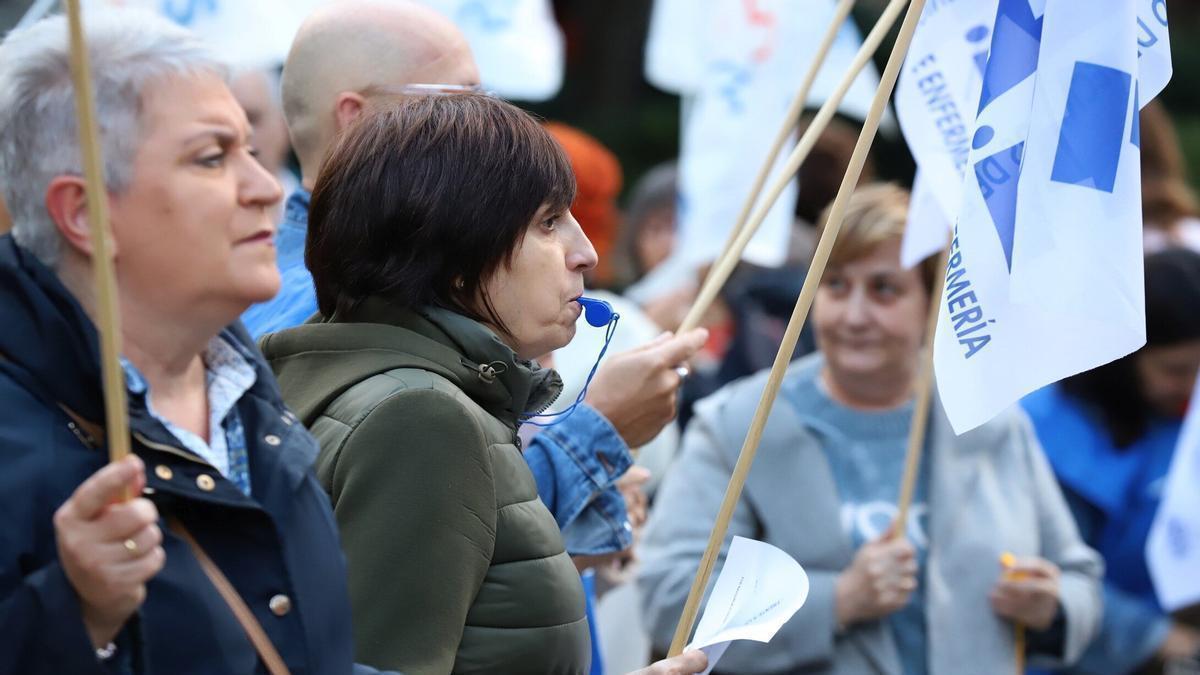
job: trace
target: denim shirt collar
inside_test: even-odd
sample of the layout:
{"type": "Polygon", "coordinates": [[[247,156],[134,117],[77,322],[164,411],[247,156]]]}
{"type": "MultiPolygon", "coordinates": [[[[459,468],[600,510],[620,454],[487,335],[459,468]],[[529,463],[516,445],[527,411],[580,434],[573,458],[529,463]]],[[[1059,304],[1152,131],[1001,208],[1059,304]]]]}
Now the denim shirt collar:
{"type": "Polygon", "coordinates": [[[210,464],[248,493],[248,470],[246,464],[244,430],[236,408],[237,403],[257,382],[257,373],[253,365],[252,356],[246,353],[245,347],[218,334],[211,339],[202,355],[205,371],[206,392],[210,416],[210,439],[205,439],[172,423],[155,411],[149,399],[148,383],[138,369],[122,356],[121,362],[130,396],[144,406],[149,415],[162,424],[183,447],[210,464]]]}
{"type": "Polygon", "coordinates": [[[306,231],[311,200],[311,192],[303,188],[299,188],[290,195],[285,205],[284,214],[280,227],[302,231],[306,231]]]}

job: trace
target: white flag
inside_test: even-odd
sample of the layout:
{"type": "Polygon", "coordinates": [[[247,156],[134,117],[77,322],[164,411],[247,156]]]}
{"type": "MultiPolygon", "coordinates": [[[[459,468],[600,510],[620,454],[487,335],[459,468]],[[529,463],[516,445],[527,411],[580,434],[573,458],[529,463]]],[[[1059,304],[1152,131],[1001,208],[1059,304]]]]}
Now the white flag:
{"type": "MultiPolygon", "coordinates": [[[[564,38],[554,18],[549,0],[418,0],[448,17],[465,35],[479,67],[483,86],[505,98],[532,101],[546,100],[556,95],[562,85],[564,66],[564,38]]],[[[213,46],[226,61],[238,65],[268,67],[283,64],[300,24],[314,9],[339,0],[84,0],[88,4],[137,7],[157,12],[190,29],[213,46]]]]}
{"type": "Polygon", "coordinates": [[[1138,77],[1141,100],[1138,106],[1144,106],[1146,102],[1157,96],[1167,84],[1172,74],[1171,54],[1165,0],[1137,0],[1138,20],[1139,72],[1138,77]]]}
{"type": "Polygon", "coordinates": [[[1146,560],[1160,604],[1168,613],[1200,602],[1200,379],[1198,379],[1166,480],[1163,495],[1146,543],[1146,560]]]}
{"type": "Polygon", "coordinates": [[[221,58],[231,64],[250,67],[273,67],[283,63],[298,29],[304,19],[312,10],[330,0],[85,0],[83,6],[102,5],[130,7],[156,12],[189,29],[208,43],[221,58]]]}
{"type": "Polygon", "coordinates": [[[945,247],[952,228],[952,220],[945,211],[940,200],[939,191],[932,186],[929,180],[918,167],[914,179],[905,229],[901,244],[901,264],[906,268],[913,268],[930,256],[940,251],[945,247]]]}
{"type": "Polygon", "coordinates": [[[420,0],[425,4],[443,13],[465,34],[479,68],[483,86],[505,98],[527,101],[541,101],[549,99],[558,93],[563,82],[565,45],[562,33],[555,20],[549,0],[420,0]]]}
{"type": "Polygon", "coordinates": [[[1123,356],[1145,344],[1137,110],[1164,79],[1162,67],[1139,62],[1139,12],[1146,0],[1113,0],[1100,7],[1091,0],[1000,0],[974,129],[959,218],[951,248],[935,348],[938,387],[952,425],[959,434],[984,423],[1024,395],[1044,385],[1123,356]],[[1145,77],[1148,85],[1139,94],[1139,77],[1145,77]]]}
{"type": "MultiPolygon", "coordinates": [[[[715,259],[725,242],[790,103],[834,14],[833,0],[800,3],[793,0],[713,0],[689,5],[691,15],[667,0],[655,10],[678,20],[690,15],[687,25],[660,25],[647,50],[648,54],[662,53],[653,40],[675,41],[687,55],[702,52],[698,74],[687,70],[687,59],[676,60],[674,72],[661,60],[654,75],[658,82],[692,83],[695,89],[683,92],[688,95],[680,160],[679,250],[683,267],[694,268],[715,259]],[[702,12],[703,23],[697,40],[695,14],[702,12]]],[[[742,256],[747,260],[767,267],[784,263],[791,233],[796,192],[794,184],[784,191],[742,256]]],[[[840,61],[852,57],[861,41],[852,23],[844,28],[814,87],[812,102],[820,102],[847,69],[840,61]]],[[[854,98],[862,98],[868,103],[859,106],[864,112],[879,79],[870,65],[856,81],[842,108],[855,111],[854,98]]],[[[781,153],[775,172],[786,159],[781,153]]]]}
{"type": "MultiPolygon", "coordinates": [[[[862,46],[863,37],[854,21],[848,18],[841,26],[808,96],[807,105],[812,108],[818,107],[831,97],[849,69],[862,46]]],[[[854,80],[838,108],[839,113],[861,120],[866,120],[879,82],[879,76],[873,61],[869,61],[861,74],[854,80]]],[[[822,36],[819,31],[824,31],[832,17],[832,13],[815,19],[812,4],[807,5],[809,11],[793,15],[793,19],[804,32],[787,38],[797,41],[811,49],[815,48],[822,36]]],[[[792,76],[793,93],[799,85],[799,79],[808,68],[813,56],[806,50],[799,58],[792,76]]],[[[880,131],[886,134],[894,132],[895,122],[890,110],[885,108],[880,124],[880,131]]],[[[792,11],[806,8],[805,3],[793,3],[787,6],[792,11]]]]}
{"type": "Polygon", "coordinates": [[[953,224],[957,219],[962,196],[960,189],[967,165],[971,136],[998,0],[981,0],[974,2],[931,3],[925,6],[901,72],[895,95],[895,105],[903,133],[918,166],[901,253],[902,264],[909,268],[945,247],[953,224]]]}
{"type": "Polygon", "coordinates": [[[690,93],[698,90],[703,76],[703,69],[706,50],[706,17],[711,15],[713,5],[719,0],[654,0],[645,51],[645,78],[653,85],[663,90],[679,94],[690,93]]]}

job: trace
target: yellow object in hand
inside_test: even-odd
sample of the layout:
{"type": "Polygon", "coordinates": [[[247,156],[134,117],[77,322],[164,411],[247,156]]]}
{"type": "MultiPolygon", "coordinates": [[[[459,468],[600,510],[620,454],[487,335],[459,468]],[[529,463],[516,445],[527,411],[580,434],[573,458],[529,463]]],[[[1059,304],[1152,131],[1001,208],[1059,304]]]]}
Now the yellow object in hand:
{"type": "Polygon", "coordinates": [[[1025,573],[1021,572],[1012,572],[1012,568],[1016,566],[1017,560],[1014,554],[1010,552],[1004,552],[1000,557],[1000,562],[1002,566],[1006,571],[1005,578],[1011,581],[1020,580],[1026,577],[1025,573]]]}
{"type": "MultiPolygon", "coordinates": [[[[1025,626],[1019,622],[1015,622],[1014,630],[1015,672],[1019,675],[1025,675],[1025,659],[1026,643],[1025,626]]],[[[1016,556],[1010,552],[1005,552],[1000,557],[1000,562],[1005,571],[1005,578],[1009,580],[1017,580],[1023,577],[1024,573],[1011,571],[1016,565],[1016,556]]]]}

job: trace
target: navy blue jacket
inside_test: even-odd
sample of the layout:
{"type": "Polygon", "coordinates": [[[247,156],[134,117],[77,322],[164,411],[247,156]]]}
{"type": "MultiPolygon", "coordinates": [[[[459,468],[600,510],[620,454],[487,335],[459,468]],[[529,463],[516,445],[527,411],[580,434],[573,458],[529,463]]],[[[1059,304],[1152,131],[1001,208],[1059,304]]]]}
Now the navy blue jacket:
{"type": "MultiPolygon", "coordinates": [[[[77,597],[57,560],[52,515],[78,485],[107,462],[104,443],[73,424],[61,405],[88,421],[103,423],[96,329],[55,275],[7,237],[0,238],[0,675],[127,672],[178,675],[265,672],[242,629],[201,570],[186,544],[159,522],[164,532],[165,568],[147,584],[147,600],[118,636],[118,657],[99,665],[82,623],[77,597]]],[[[294,674],[352,673],[353,648],[345,566],[328,499],[310,470],[319,447],[283,404],[273,376],[238,323],[225,332],[253,353],[258,382],[237,404],[245,428],[253,494],[248,498],[212,467],[184,449],[142,406],[130,405],[133,449],[147,465],[148,496],[163,515],[173,514],[183,522],[239,591],[294,674]]]]}

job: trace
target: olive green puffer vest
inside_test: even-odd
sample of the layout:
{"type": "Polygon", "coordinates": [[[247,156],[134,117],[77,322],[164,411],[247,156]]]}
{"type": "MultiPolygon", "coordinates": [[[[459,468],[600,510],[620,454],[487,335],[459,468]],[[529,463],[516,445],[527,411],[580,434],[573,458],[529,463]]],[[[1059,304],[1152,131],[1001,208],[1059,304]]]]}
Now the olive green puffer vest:
{"type": "Polygon", "coordinates": [[[313,322],[264,338],[261,345],[278,378],[286,400],[321,443],[316,474],[332,499],[348,562],[358,661],[407,673],[584,673],[589,669],[590,647],[582,587],[553,517],[538,498],[535,482],[520,453],[517,414],[547,407],[562,387],[555,373],[519,359],[483,325],[455,313],[431,308],[418,313],[398,308],[381,298],[370,298],[345,318],[313,322]]]}

